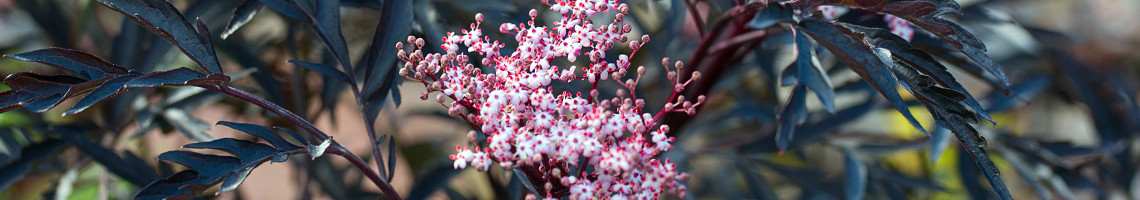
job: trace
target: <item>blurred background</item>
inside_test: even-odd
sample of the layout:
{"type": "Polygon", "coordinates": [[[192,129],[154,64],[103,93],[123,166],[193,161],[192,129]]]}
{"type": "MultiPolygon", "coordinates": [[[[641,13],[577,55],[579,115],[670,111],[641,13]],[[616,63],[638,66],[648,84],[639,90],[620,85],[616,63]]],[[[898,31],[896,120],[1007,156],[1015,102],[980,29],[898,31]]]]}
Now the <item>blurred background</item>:
{"type": "MultiPolygon", "coordinates": [[[[1014,89],[1008,96],[996,91],[987,79],[970,71],[968,60],[944,59],[953,74],[997,121],[996,125],[984,122],[975,127],[989,140],[988,148],[1016,199],[1140,199],[1140,139],[1140,110],[1136,102],[1140,71],[1140,0],[960,0],[963,16],[945,16],[962,24],[979,37],[1012,80],[1014,89]]],[[[741,56],[741,62],[731,64],[708,93],[709,101],[677,134],[676,149],[664,154],[690,175],[688,199],[842,199],[845,173],[855,165],[867,170],[866,194],[868,199],[994,199],[991,189],[954,139],[925,137],[833,57],[820,56],[837,92],[837,113],[827,113],[815,98],[808,98],[809,115],[787,153],[775,150],[776,114],[788,99],[791,88],[779,86],[778,73],[794,60],[795,50],[790,33],[769,34],[741,56]]],[[[290,59],[333,62],[307,27],[264,7],[246,26],[226,39],[214,39],[226,71],[234,73],[236,86],[248,89],[308,118],[340,142],[365,158],[370,147],[358,109],[346,87],[286,63],[290,59]]],[[[188,88],[161,88],[121,95],[92,111],[59,118],[64,109],[57,108],[42,114],[18,110],[0,114],[0,126],[18,128],[42,123],[63,124],[90,122],[104,124],[95,141],[114,152],[133,153],[154,167],[156,155],[207,138],[250,137],[231,129],[212,125],[220,120],[283,126],[255,106],[210,92],[188,88]]],[[[171,45],[101,4],[88,0],[0,0],[0,53],[11,54],[54,46],[86,51],[120,65],[146,71],[195,65],[171,45]]],[[[496,199],[502,190],[515,195],[523,187],[507,173],[452,169],[448,156],[457,144],[464,144],[469,127],[436,103],[417,98],[424,88],[416,84],[402,84],[376,124],[377,132],[394,135],[397,148],[393,186],[402,196],[441,199],[496,199]]],[[[641,51],[633,61],[651,70],[638,91],[647,101],[647,107],[660,107],[669,94],[660,59],[688,60],[711,25],[736,5],[732,0],[628,0],[635,37],[647,33],[653,38],[648,50],[641,51]]],[[[220,194],[219,199],[345,199],[378,198],[378,189],[361,180],[361,174],[341,159],[325,157],[310,161],[303,159],[262,165],[234,192],[220,194]]],[[[127,199],[140,187],[119,178],[75,148],[66,148],[53,158],[32,165],[32,171],[0,194],[0,199],[127,199]]],[[[538,1],[520,0],[451,1],[445,0],[418,0],[414,3],[413,34],[427,39],[432,48],[446,32],[464,30],[478,12],[487,16],[482,28],[495,31],[500,23],[525,23],[529,9],[540,10],[539,21],[547,23],[559,17],[538,1]]],[[[341,24],[352,55],[364,54],[379,18],[378,1],[342,0],[341,24]]],[[[218,34],[242,1],[174,0],[174,4],[191,19],[199,18],[218,34]]],[[[0,75],[21,72],[59,73],[46,66],[1,58],[0,75]]],[[[0,154],[10,155],[30,141],[47,135],[11,130],[0,132],[6,138],[21,138],[0,147],[0,154]]],[[[841,11],[840,22],[882,24],[881,14],[853,9],[841,11]]],[[[916,102],[910,109],[928,130],[939,131],[929,113],[916,102]]],[[[936,39],[920,30],[913,43],[936,39]]],[[[603,85],[602,94],[613,94],[615,85],[603,85]]],[[[509,39],[493,31],[484,31],[494,39],[509,39]]]]}

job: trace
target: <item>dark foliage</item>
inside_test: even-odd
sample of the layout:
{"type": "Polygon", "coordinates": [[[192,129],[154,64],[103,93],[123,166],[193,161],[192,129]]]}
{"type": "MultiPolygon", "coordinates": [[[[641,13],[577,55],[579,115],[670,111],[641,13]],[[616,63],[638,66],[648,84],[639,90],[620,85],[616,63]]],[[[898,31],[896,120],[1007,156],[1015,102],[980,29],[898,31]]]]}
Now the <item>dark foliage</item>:
{"type": "MultiPolygon", "coordinates": [[[[793,185],[802,199],[913,199],[951,190],[928,165],[951,161],[964,192],[974,199],[1055,198],[1078,199],[1077,191],[1092,191],[1094,198],[1104,199],[1123,194],[1136,197],[1140,174],[1135,135],[1140,128],[1140,106],[1137,101],[1135,72],[1085,63],[1074,51],[1074,38],[1065,34],[1016,24],[983,8],[995,0],[964,6],[949,0],[798,0],[780,1],[672,0],[668,1],[633,1],[628,22],[653,37],[633,66],[669,57],[685,59],[683,77],[699,70],[704,78],[685,89],[685,98],[712,97],[696,116],[670,115],[662,121],[674,129],[678,142],[701,141],[705,143],[682,145],[662,156],[674,160],[680,170],[703,176],[689,183],[689,198],[770,199],[788,198],[778,186],[793,185]],[[1025,109],[1036,101],[1057,102],[1087,110],[1098,141],[1091,146],[1031,137],[1032,133],[1009,130],[999,115],[1025,109]],[[1003,24],[1028,33],[1035,49],[1000,57],[986,52],[1000,48],[981,39],[1002,34],[975,27],[971,23],[1003,24]],[[899,138],[848,130],[881,110],[900,114],[900,123],[926,135],[918,138],[899,138]],[[906,19],[916,27],[913,40],[894,35],[880,18],[887,14],[906,19]],[[885,158],[895,153],[918,151],[923,171],[915,172],[885,158]],[[820,152],[825,150],[842,170],[798,164],[820,152]],[[822,6],[837,6],[852,9],[838,19],[828,19],[817,10],[822,6]],[[1018,177],[1032,193],[1012,191],[1003,178],[1018,177]],[[992,91],[980,94],[965,80],[979,80],[992,91]],[[721,162],[709,170],[701,162],[711,158],[721,162]],[[938,159],[956,152],[957,160],[938,159]],[[649,9],[661,16],[638,14],[649,9]],[[959,148],[945,149],[955,140],[959,148]]],[[[299,167],[302,196],[311,198],[310,184],[333,199],[420,199],[443,195],[454,199],[487,198],[451,185],[462,172],[453,169],[439,141],[397,145],[395,138],[375,126],[387,104],[401,105],[395,44],[410,34],[423,37],[427,46],[438,46],[446,31],[464,29],[476,12],[488,16],[486,24],[524,22],[530,7],[543,11],[546,6],[534,1],[251,0],[231,1],[97,0],[99,4],[73,12],[57,1],[18,0],[19,8],[28,12],[52,47],[29,51],[3,46],[6,59],[43,64],[52,68],[10,73],[2,82],[10,89],[0,92],[0,112],[28,118],[24,124],[0,128],[0,188],[6,190],[26,176],[44,171],[67,171],[94,163],[138,189],[134,199],[204,199],[236,189],[253,170],[265,163],[285,163],[299,167]],[[310,123],[323,115],[332,116],[339,103],[355,102],[367,132],[371,149],[362,159],[310,123]],[[268,118],[267,124],[215,122],[254,137],[216,138],[204,132],[215,123],[188,114],[202,106],[221,103],[243,110],[256,110],[254,117],[268,118]],[[134,139],[154,130],[178,132],[195,142],[161,154],[122,149],[119,139],[134,139]],[[345,22],[361,16],[342,15],[343,8],[360,8],[372,13],[367,42],[353,42],[345,22]],[[243,35],[263,17],[283,18],[285,39],[252,39],[243,35]],[[397,155],[409,162],[414,181],[408,194],[396,194],[389,184],[395,175],[397,155]],[[119,30],[88,27],[98,22],[92,10],[114,11],[124,16],[119,30]],[[81,117],[86,119],[51,123],[46,114],[81,117]],[[190,61],[182,64],[169,57],[174,47],[190,61]],[[80,158],[62,158],[69,147],[77,150],[80,158]],[[308,71],[319,76],[321,82],[305,81],[308,71]],[[352,101],[338,99],[344,90],[353,93],[352,101]],[[84,37],[95,37],[94,45],[84,44],[84,37]],[[348,159],[350,167],[331,160],[348,159]],[[266,62],[275,53],[280,63],[266,62]]],[[[497,199],[521,199],[526,193],[541,194],[542,178],[517,169],[489,172],[486,184],[497,199]]],[[[646,79],[643,97],[670,90],[666,80],[646,79]]],[[[409,117],[456,119],[438,111],[413,111],[409,117]]],[[[646,99],[647,109],[665,102],[660,99],[646,99]]],[[[601,85],[602,95],[615,88],[601,85]]],[[[491,38],[514,36],[488,33],[491,38]]]]}

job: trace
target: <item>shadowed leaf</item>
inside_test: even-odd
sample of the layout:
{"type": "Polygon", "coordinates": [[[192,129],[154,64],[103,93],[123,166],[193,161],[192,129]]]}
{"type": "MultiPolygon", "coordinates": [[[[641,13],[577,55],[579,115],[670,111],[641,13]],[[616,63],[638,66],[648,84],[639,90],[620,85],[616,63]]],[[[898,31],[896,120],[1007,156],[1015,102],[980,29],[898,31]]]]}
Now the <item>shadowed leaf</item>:
{"type": "Polygon", "coordinates": [[[189,57],[206,70],[212,73],[222,73],[221,67],[208,36],[204,38],[200,35],[209,35],[208,31],[203,28],[196,29],[172,4],[163,0],[97,0],[101,3],[131,19],[142,26],[161,36],[177,46],[189,57]]]}
{"type": "Polygon", "coordinates": [[[46,64],[70,71],[76,74],[81,78],[89,80],[98,79],[126,74],[129,71],[120,66],[115,65],[93,55],[83,52],[75,50],[52,47],[43,49],[17,54],[4,55],[7,57],[22,61],[35,62],[46,64]]]}
{"type": "Polygon", "coordinates": [[[913,126],[924,134],[929,135],[926,131],[910,112],[897,90],[897,81],[888,69],[888,65],[882,62],[878,57],[867,45],[847,36],[847,30],[817,19],[804,19],[797,28],[797,31],[805,33],[824,46],[845,65],[877,89],[913,126]]]}
{"type": "Polygon", "coordinates": [[[31,170],[31,163],[38,160],[46,158],[54,153],[63,146],[63,142],[56,139],[52,139],[30,145],[20,150],[20,154],[18,159],[1,167],[0,168],[0,190],[6,191],[13,184],[23,178],[28,171],[31,170]]]}

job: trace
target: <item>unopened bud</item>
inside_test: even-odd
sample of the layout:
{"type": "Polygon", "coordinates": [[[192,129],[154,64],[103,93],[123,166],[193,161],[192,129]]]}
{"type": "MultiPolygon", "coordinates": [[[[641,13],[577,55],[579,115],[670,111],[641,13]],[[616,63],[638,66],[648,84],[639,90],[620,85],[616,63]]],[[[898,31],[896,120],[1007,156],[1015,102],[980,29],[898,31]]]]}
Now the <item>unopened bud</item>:
{"type": "Polygon", "coordinates": [[[421,92],[419,97],[420,97],[421,100],[427,100],[428,98],[428,92],[421,92]]]}
{"type": "Polygon", "coordinates": [[[647,43],[651,40],[650,39],[649,35],[644,35],[641,37],[641,41],[645,43],[647,43]]]}
{"type": "Polygon", "coordinates": [[[668,66],[670,62],[670,58],[666,57],[664,58],[662,58],[662,65],[667,67],[668,66]]]}
{"type": "Polygon", "coordinates": [[[400,49],[402,50],[403,48],[403,44],[402,42],[398,42],[395,47],[395,48],[400,49]]]}
{"type": "Polygon", "coordinates": [[[531,17],[532,19],[537,17],[538,13],[536,9],[531,9],[529,12],[530,19],[531,17]]]}
{"type": "Polygon", "coordinates": [[[412,36],[408,36],[407,38],[407,42],[410,44],[415,44],[415,41],[416,37],[412,36]]]}
{"type": "Polygon", "coordinates": [[[636,49],[640,48],[641,44],[640,42],[636,41],[631,41],[629,44],[629,48],[632,49],[636,49]]]}
{"type": "Polygon", "coordinates": [[[435,100],[439,103],[443,103],[445,100],[444,94],[437,94],[435,98],[435,100]]]}
{"type": "Polygon", "coordinates": [[[417,38],[415,42],[416,45],[420,47],[424,46],[425,42],[422,38],[417,38]]]}
{"type": "Polygon", "coordinates": [[[475,16],[476,22],[479,22],[480,23],[484,21],[484,15],[481,13],[477,13],[475,16]]]}
{"type": "Polygon", "coordinates": [[[646,68],[643,66],[639,66],[637,70],[638,75],[644,75],[646,72],[646,68]]]}
{"type": "Polygon", "coordinates": [[[695,71],[692,73],[692,77],[690,79],[694,81],[699,81],[700,77],[701,79],[701,73],[699,71],[695,71]]]}
{"type": "Polygon", "coordinates": [[[675,64],[675,68],[677,68],[679,70],[684,68],[684,66],[683,62],[679,61],[678,60],[675,64]]]}

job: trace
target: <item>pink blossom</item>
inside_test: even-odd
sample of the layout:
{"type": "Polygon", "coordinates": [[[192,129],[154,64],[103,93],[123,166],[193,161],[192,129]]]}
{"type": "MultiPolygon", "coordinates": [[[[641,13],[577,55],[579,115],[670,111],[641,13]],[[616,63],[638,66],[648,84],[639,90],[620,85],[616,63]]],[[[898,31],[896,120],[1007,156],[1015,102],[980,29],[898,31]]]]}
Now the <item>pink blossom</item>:
{"type": "MultiPolygon", "coordinates": [[[[648,36],[631,40],[626,38],[633,28],[621,20],[629,11],[628,6],[613,0],[556,0],[543,2],[562,17],[549,27],[536,24],[537,10],[530,10],[531,21],[516,24],[505,23],[498,26],[499,32],[513,36],[515,46],[510,54],[499,54],[507,43],[491,40],[481,30],[483,14],[476,14],[476,22],[459,33],[447,33],[439,46],[445,53],[424,54],[422,38],[408,37],[410,51],[401,48],[397,56],[406,63],[399,73],[406,78],[424,84],[428,93],[439,92],[436,100],[453,115],[463,118],[485,135],[487,141],[469,141],[475,150],[460,146],[451,157],[457,170],[471,166],[481,171],[487,171],[493,162],[504,168],[520,168],[543,173],[544,188],[546,198],[552,198],[551,193],[569,194],[572,199],[641,199],[656,198],[665,192],[683,196],[685,187],[679,183],[688,176],[675,170],[673,163],[656,159],[662,152],[672,149],[673,137],[668,136],[669,127],[656,124],[656,118],[668,112],[691,112],[705,100],[702,95],[695,103],[678,97],[680,90],[701,76],[695,72],[690,80],[676,80],[675,76],[668,76],[674,89],[666,105],[656,115],[643,111],[645,102],[635,95],[637,83],[646,70],[639,65],[635,78],[625,77],[639,48],[650,40],[648,36]],[[611,99],[599,99],[595,82],[612,80],[625,87],[611,99]],[[569,82],[584,81],[592,86],[587,94],[553,89],[550,85],[553,81],[569,82]],[[605,55],[615,47],[628,47],[631,52],[621,54],[608,60],[605,55]],[[613,20],[598,23],[590,17],[600,14],[614,14],[613,20]],[[477,68],[469,61],[475,57],[485,68],[477,68]],[[559,66],[554,63],[568,61],[579,65],[559,66]],[[588,173],[583,170],[570,170],[592,167],[597,170],[588,173]]],[[[677,61],[671,69],[667,58],[663,63],[671,75],[683,65],[677,61]]]]}

